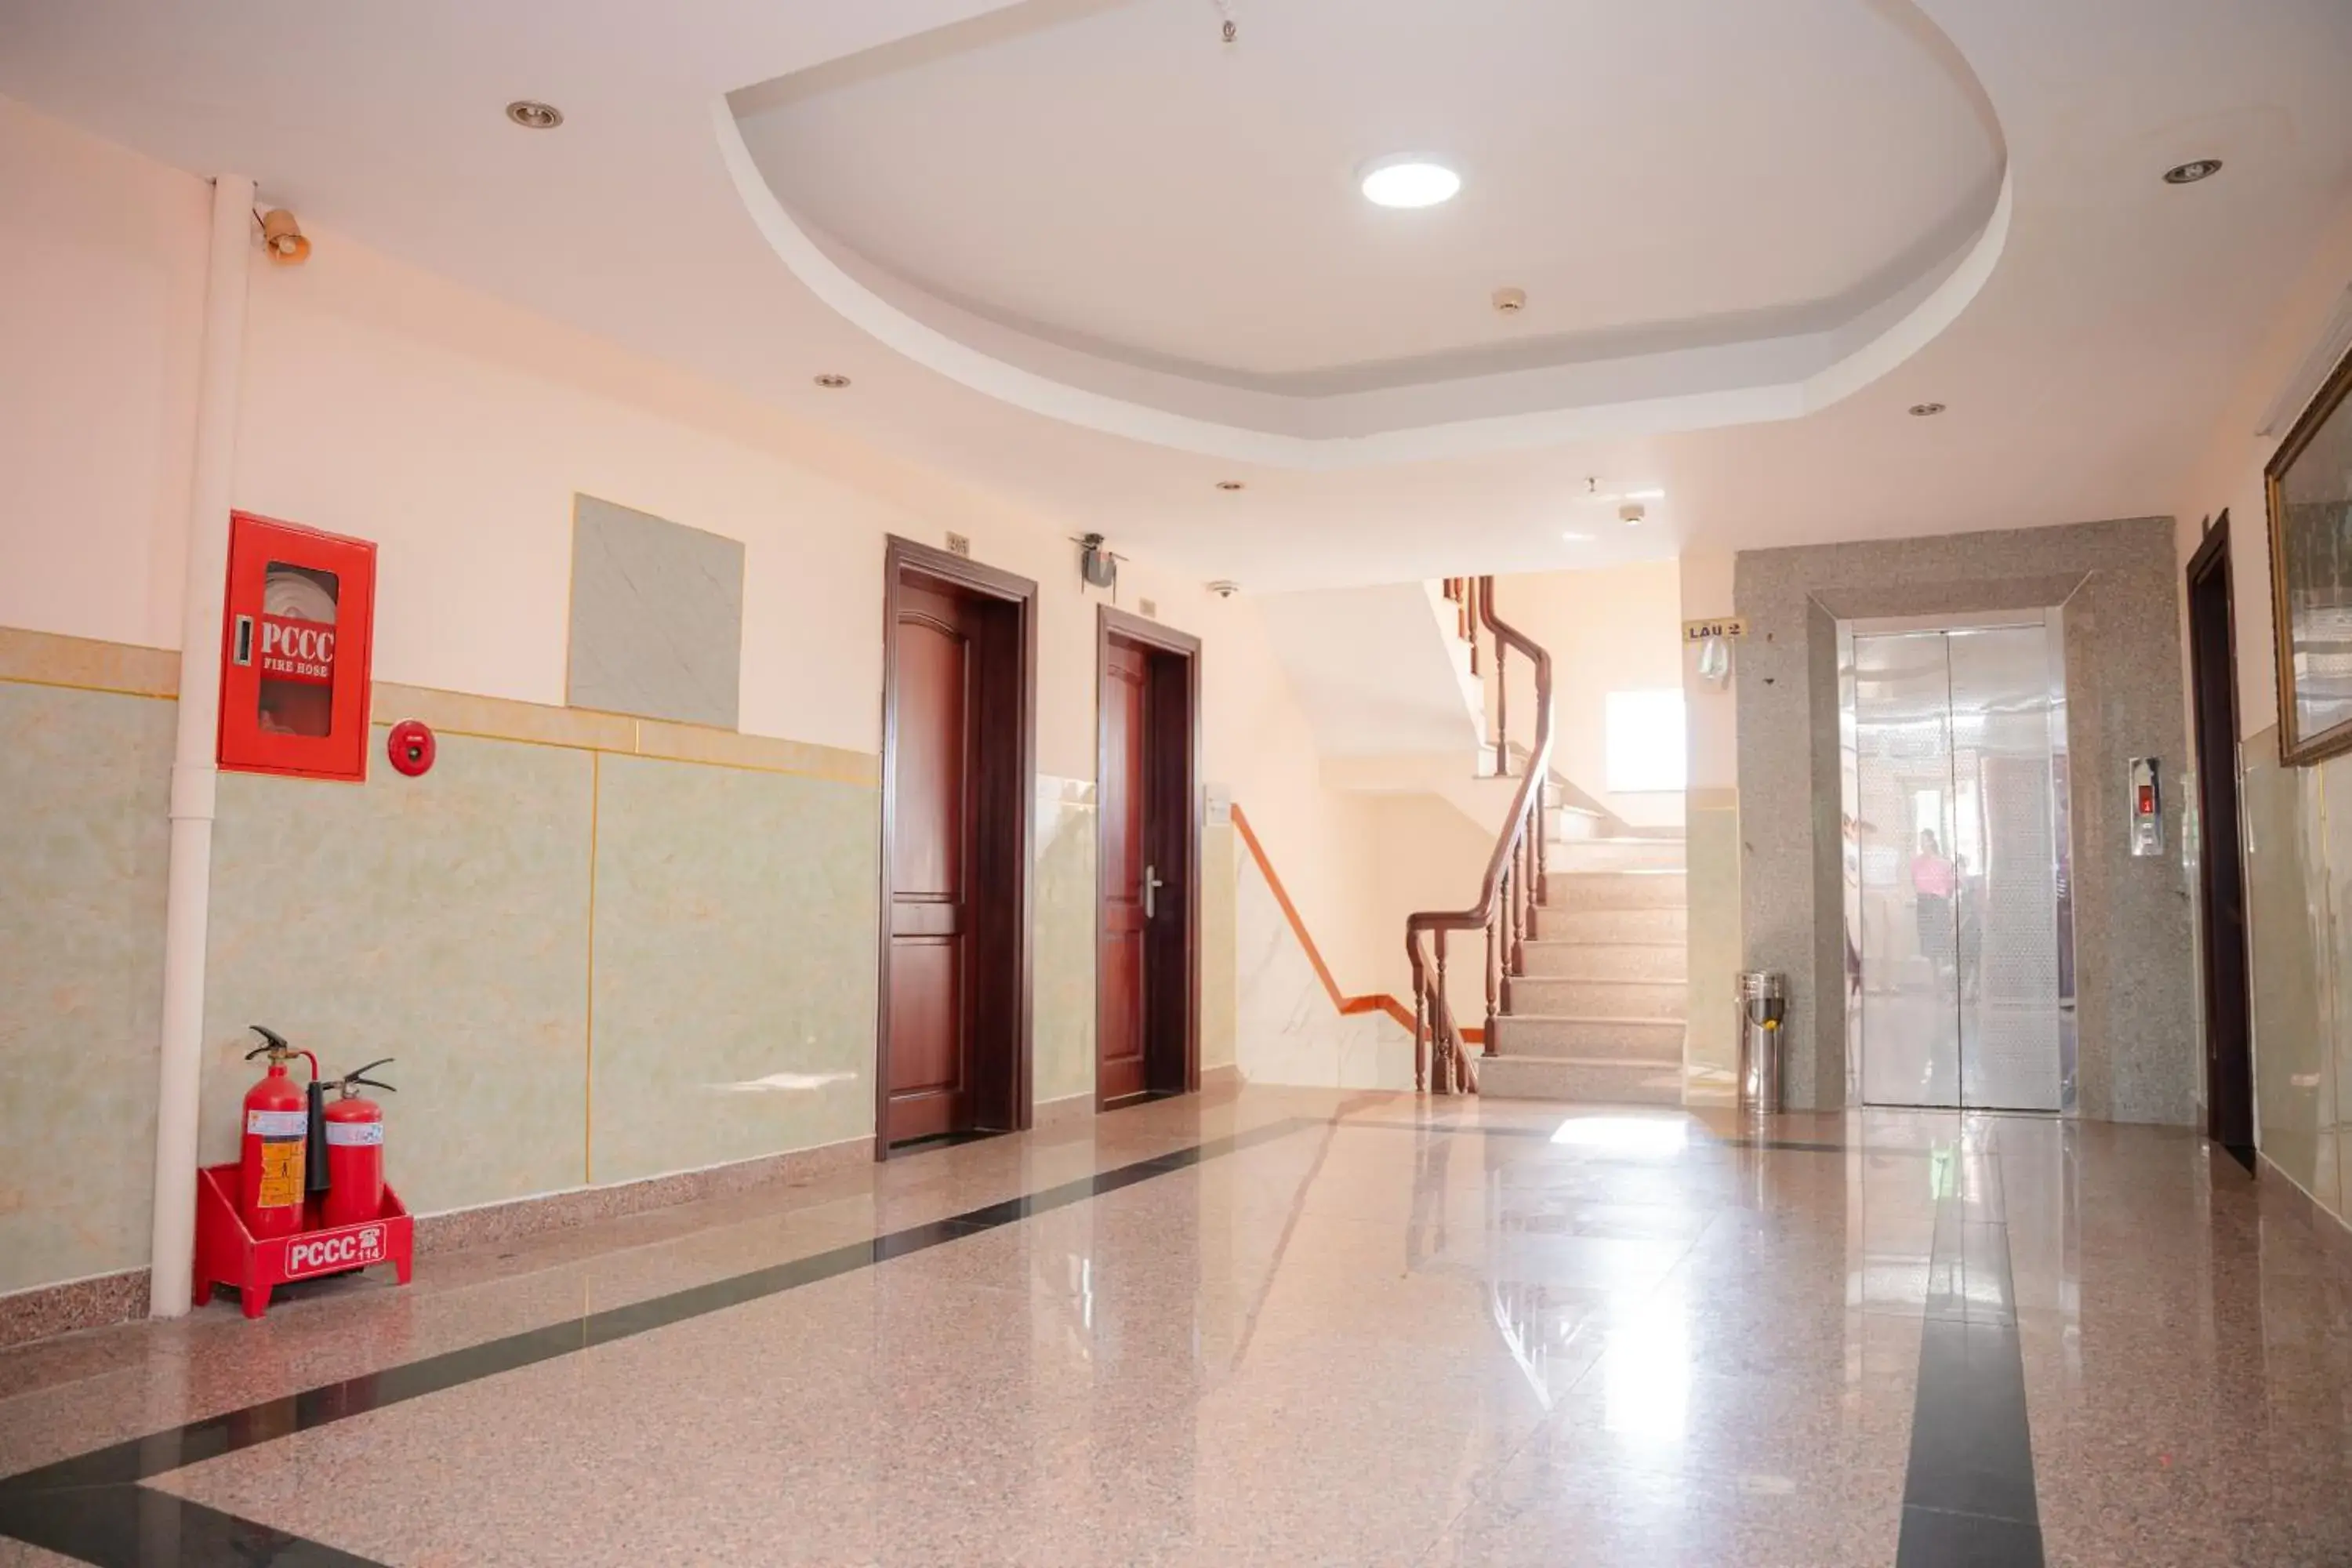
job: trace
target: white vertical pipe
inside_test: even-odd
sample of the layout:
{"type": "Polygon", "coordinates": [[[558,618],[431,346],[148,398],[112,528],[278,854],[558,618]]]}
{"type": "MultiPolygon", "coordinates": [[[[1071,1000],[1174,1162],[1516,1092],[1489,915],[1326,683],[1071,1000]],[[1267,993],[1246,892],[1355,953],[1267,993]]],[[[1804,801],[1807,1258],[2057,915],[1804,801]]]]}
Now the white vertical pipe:
{"type": "Polygon", "coordinates": [[[170,794],[170,839],[151,1259],[151,1313],[161,1318],[185,1315],[191,1305],[200,1078],[203,1047],[211,837],[215,814],[222,622],[255,192],[252,180],[223,175],[214,184],[193,473],[187,530],[175,754],[170,794]]]}

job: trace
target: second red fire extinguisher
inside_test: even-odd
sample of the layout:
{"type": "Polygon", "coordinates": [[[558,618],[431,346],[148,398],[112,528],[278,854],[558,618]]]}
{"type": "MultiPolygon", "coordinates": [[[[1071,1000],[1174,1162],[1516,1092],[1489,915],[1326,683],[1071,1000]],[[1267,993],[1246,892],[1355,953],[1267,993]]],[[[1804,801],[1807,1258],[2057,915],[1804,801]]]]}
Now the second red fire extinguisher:
{"type": "Polygon", "coordinates": [[[305,1093],[289,1078],[285,1063],[298,1055],[308,1058],[313,1081],[319,1077],[316,1058],[308,1051],[291,1048],[284,1037],[263,1026],[250,1026],[266,1042],[247,1054],[247,1061],[267,1054],[270,1062],[266,1077],[249,1089],[244,1099],[238,1207],[249,1233],[257,1239],[291,1235],[302,1228],[305,1199],[304,1163],[308,1121],[305,1093]]]}
{"type": "Polygon", "coordinates": [[[340,1096],[326,1104],[323,1114],[330,1183],[321,1199],[320,1223],[329,1227],[362,1223],[381,1217],[384,1193],[383,1151],[383,1114],[381,1105],[357,1094],[360,1085],[394,1092],[394,1086],[363,1076],[394,1058],[383,1058],[361,1067],[329,1086],[340,1088],[340,1096]]]}

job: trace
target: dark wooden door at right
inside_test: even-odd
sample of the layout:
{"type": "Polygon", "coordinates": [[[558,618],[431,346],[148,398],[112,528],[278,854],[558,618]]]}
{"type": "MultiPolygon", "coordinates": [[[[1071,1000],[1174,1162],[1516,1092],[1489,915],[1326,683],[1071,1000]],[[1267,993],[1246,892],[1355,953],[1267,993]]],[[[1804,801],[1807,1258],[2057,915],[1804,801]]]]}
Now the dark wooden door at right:
{"type": "Polygon", "coordinates": [[[1104,994],[1098,1013],[1097,1100],[1106,1106],[1141,1096],[1147,1089],[1149,940],[1160,876],[1150,861],[1147,827],[1150,731],[1148,721],[1149,655],[1135,645],[1114,639],[1108,644],[1100,696],[1103,734],[1098,803],[1103,820],[1099,981],[1104,994]]]}

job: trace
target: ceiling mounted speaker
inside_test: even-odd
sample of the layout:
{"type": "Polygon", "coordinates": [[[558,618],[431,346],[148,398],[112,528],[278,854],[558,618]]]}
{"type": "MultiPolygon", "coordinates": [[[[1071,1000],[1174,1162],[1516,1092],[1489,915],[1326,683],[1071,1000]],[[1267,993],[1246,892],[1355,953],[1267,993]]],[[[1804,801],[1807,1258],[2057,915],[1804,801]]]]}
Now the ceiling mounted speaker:
{"type": "Polygon", "coordinates": [[[275,208],[263,215],[260,220],[264,242],[271,261],[280,265],[299,265],[307,259],[311,248],[310,243],[300,230],[295,216],[285,208],[275,208]]]}

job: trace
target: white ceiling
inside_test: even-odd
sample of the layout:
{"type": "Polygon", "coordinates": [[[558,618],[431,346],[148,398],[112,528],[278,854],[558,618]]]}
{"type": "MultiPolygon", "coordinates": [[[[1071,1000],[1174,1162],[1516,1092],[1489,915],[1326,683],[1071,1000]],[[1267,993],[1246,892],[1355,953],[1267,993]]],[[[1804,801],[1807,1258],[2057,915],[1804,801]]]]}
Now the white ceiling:
{"type": "MultiPolygon", "coordinates": [[[[884,140],[911,150],[883,173],[864,143],[803,151],[867,173],[777,186],[840,229],[836,248],[874,247],[861,288],[892,267],[1012,320],[1246,379],[1493,350],[1483,295],[1505,280],[1529,288],[1532,341],[1708,322],[1742,299],[1769,317],[1869,282],[1917,228],[1965,213],[1990,146],[2006,151],[2007,226],[1950,310],[1904,337],[1882,309],[1867,364],[1821,395],[1787,395],[1820,374],[1780,318],[1769,345],[1675,351],[1662,339],[1545,384],[1579,418],[1540,429],[1495,403],[1517,434],[1435,458],[1338,435],[1345,464],[1191,440],[1178,426],[1223,420],[1188,375],[1139,370],[1106,393],[1096,352],[1015,364],[1005,329],[974,318],[919,354],[803,281],[728,159],[729,94],[1012,8],[980,0],[406,0],[397,7],[253,0],[0,0],[0,92],[195,172],[243,171],[313,223],[700,374],[1180,569],[1270,589],[1650,558],[1692,542],[1738,547],[2137,515],[2168,508],[2284,286],[2352,196],[2352,6],[2337,0],[1816,0],[1715,8],[1720,26],[1691,35],[1684,4],[1473,5],[1577,23],[1547,60],[1471,39],[1423,40],[1447,95],[1370,90],[1387,41],[1454,16],[1456,7],[1359,0],[1262,68],[1306,93],[1296,127],[1275,93],[1250,111],[1280,153],[1250,198],[1253,228],[1165,258],[1115,218],[1151,205],[985,220],[895,121],[884,140]],[[1455,244],[1381,224],[1343,202],[1315,224],[1280,199],[1308,166],[1409,147],[1473,145],[1517,123],[1543,130],[1538,144],[1465,160],[1465,198],[1432,213],[1455,244]],[[1800,102],[1756,78],[1808,70],[1812,51],[1922,73],[1902,95],[1853,67],[1800,102]],[[1576,500],[1590,477],[1668,489],[1640,530],[1576,500]],[[1670,108],[1602,138],[1569,100],[1639,98],[1670,108]],[[1481,205],[1517,172],[1567,167],[1568,198],[1481,205]],[[519,95],[557,101],[571,120],[548,135],[509,127],[499,110],[519,95]],[[1999,137],[1953,124],[1932,80],[1981,94],[1999,137]],[[1366,278],[1414,297],[1385,313],[1323,299],[1366,278]],[[2160,184],[2162,168],[2203,154],[2229,161],[2221,177],[2184,190],[2160,184]],[[1151,380],[1161,424],[1096,416],[1151,380]],[[1136,290],[1091,271],[1097,253],[1158,280],[1136,290]],[[1872,195],[1840,208],[1818,159],[1872,195]],[[1317,45],[1365,67],[1299,72],[1317,45]],[[1727,19],[1753,12],[1778,21],[1760,43],[1727,19]],[[848,393],[814,391],[815,371],[854,375],[848,393]],[[1558,134],[1582,136],[1583,160],[1559,163],[1558,134]],[[1578,247],[1592,192],[1612,209],[1578,247]],[[1933,421],[1902,413],[1925,398],[1951,405],[1933,421]],[[1496,258],[1551,272],[1504,279],[1496,258]]],[[[1197,214],[1225,198],[1176,179],[1186,162],[1115,95],[1027,81],[1072,115],[1054,198],[1077,203],[1118,158],[1141,158],[1197,214]]],[[[940,142],[1038,133],[987,117],[964,41],[946,34],[940,142]]],[[[1320,0],[1232,0],[1244,50],[1274,54],[1292,18],[1326,16],[1320,0]]],[[[1384,391],[1386,429],[1443,428],[1442,384],[1384,391]]],[[[1121,16],[1079,0],[1051,0],[1081,29],[1156,26],[1159,0],[1121,16]]],[[[1154,57],[1155,114],[1181,107],[1176,64],[1154,57]]],[[[1258,65],[1207,59],[1211,91],[1236,90],[1258,65]]],[[[1067,60],[1063,74],[1138,72],[1129,56],[1067,60]]],[[[809,112],[889,98],[889,75],[809,112]]],[[[1067,47],[1036,35],[1001,46],[1017,54],[1067,47]]],[[[1949,284],[1934,268],[1896,307],[1949,284]]]]}
{"type": "Polygon", "coordinates": [[[2002,169],[1999,138],[1973,86],[1888,9],[1848,0],[1649,0],[1641,5],[1487,0],[1399,6],[1355,0],[1266,0],[1237,6],[1238,41],[1226,46],[1208,0],[1130,0],[932,48],[923,37],[745,95],[744,136],[771,187],[799,216],[887,273],[1002,322],[1112,354],[1274,389],[1342,384],[1388,362],[1441,358],[1444,370],[1505,349],[1748,315],[1828,327],[1879,301],[1981,227],[2002,169]],[[1361,199],[1356,174],[1376,155],[1433,151],[1466,175],[1463,193],[1440,210],[1386,212],[1361,199]],[[1531,308],[1501,317],[1489,300],[1504,285],[1526,289],[1531,308]]]}

